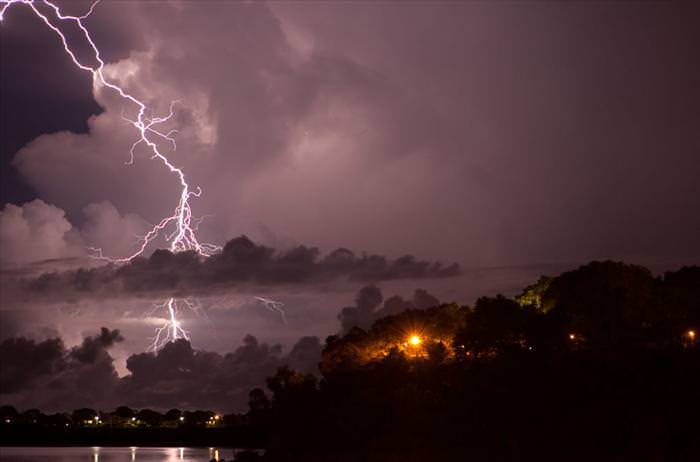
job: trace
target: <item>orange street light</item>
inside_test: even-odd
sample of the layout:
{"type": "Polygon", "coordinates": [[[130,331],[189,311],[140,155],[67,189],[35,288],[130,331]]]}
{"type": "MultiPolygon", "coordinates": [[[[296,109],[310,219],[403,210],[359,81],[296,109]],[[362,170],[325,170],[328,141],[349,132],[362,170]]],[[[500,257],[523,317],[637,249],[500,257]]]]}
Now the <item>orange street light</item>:
{"type": "Polygon", "coordinates": [[[687,331],[687,335],[691,340],[695,340],[696,334],[696,333],[693,329],[687,331]]]}
{"type": "Polygon", "coordinates": [[[421,344],[422,340],[419,335],[412,335],[409,339],[409,343],[414,346],[417,346],[421,344]]]}

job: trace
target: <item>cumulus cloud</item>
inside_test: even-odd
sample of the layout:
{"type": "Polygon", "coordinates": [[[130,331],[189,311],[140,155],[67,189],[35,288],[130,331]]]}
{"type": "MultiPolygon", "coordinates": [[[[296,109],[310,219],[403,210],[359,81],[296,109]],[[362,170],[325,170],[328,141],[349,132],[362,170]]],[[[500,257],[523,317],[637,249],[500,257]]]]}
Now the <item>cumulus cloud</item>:
{"type": "Polygon", "coordinates": [[[70,353],[70,357],[75,359],[80,362],[89,364],[95,362],[103,351],[113,346],[115,343],[123,341],[124,339],[118,330],[110,330],[103,327],[100,332],[100,334],[94,337],[86,337],[80,346],[73,349],[70,353]]]}
{"type": "Polygon", "coordinates": [[[131,355],[127,361],[128,374],[121,378],[116,375],[112,359],[107,350],[123,339],[119,331],[102,328],[98,335],[86,337],[80,345],[68,350],[59,338],[37,342],[23,338],[8,339],[0,344],[0,358],[3,373],[0,379],[0,397],[3,401],[22,407],[40,407],[45,410],[69,410],[75,407],[88,407],[103,408],[124,405],[165,409],[176,407],[187,409],[207,408],[221,410],[244,410],[250,389],[264,385],[265,379],[282,366],[288,364],[300,371],[316,373],[321,353],[321,346],[317,337],[302,337],[288,355],[284,355],[281,346],[261,343],[253,336],[246,336],[241,345],[231,352],[223,354],[193,349],[188,341],[180,340],[168,344],[156,353],[144,353],[131,355]]]}
{"type": "Polygon", "coordinates": [[[2,369],[0,385],[0,395],[4,401],[9,401],[21,406],[43,407],[49,409],[93,405],[110,399],[118,380],[112,358],[106,350],[123,339],[118,331],[102,328],[100,334],[93,337],[87,336],[81,345],[73,348],[66,348],[59,337],[38,342],[21,337],[7,339],[0,344],[0,362],[2,369]]]}
{"type": "Polygon", "coordinates": [[[39,199],[20,206],[8,204],[0,211],[0,264],[6,265],[17,264],[25,264],[33,261],[72,257],[84,254],[81,245],[81,237],[73,228],[70,222],[66,219],[64,211],[39,199]]]}
{"type": "Polygon", "coordinates": [[[2,361],[2,374],[0,374],[0,393],[6,394],[17,392],[33,385],[35,381],[63,368],[64,348],[62,341],[57,338],[46,340],[38,343],[30,339],[21,337],[5,339],[0,345],[0,349],[2,361]]]}
{"type": "Polygon", "coordinates": [[[84,222],[80,229],[80,233],[85,243],[91,247],[100,249],[104,255],[120,255],[131,254],[138,247],[141,239],[150,228],[149,224],[141,217],[132,213],[121,214],[111,202],[107,200],[90,204],[83,209],[84,222]]]}
{"type": "Polygon", "coordinates": [[[124,398],[133,406],[146,406],[166,408],[176,405],[185,408],[242,408],[251,389],[264,383],[265,378],[273,374],[284,362],[280,346],[260,343],[252,336],[245,336],[243,344],[232,352],[222,355],[217,353],[194,350],[187,341],[181,340],[168,344],[156,354],[143,353],[131,356],[127,361],[127,367],[131,374],[123,379],[120,390],[124,398]]]}
{"type": "Polygon", "coordinates": [[[141,238],[150,227],[143,219],[132,213],[121,214],[111,202],[105,201],[90,203],[82,210],[82,227],[76,227],[67,219],[64,209],[37,199],[19,206],[8,204],[0,211],[0,266],[18,266],[50,260],[66,259],[87,256],[89,247],[101,249],[105,255],[121,255],[133,252],[141,238]]]}
{"type": "Polygon", "coordinates": [[[424,309],[440,305],[440,300],[423,289],[415,289],[412,300],[407,300],[397,294],[385,300],[380,288],[374,285],[369,285],[361,288],[357,293],[354,306],[343,307],[337,317],[341,324],[341,334],[345,334],[355,327],[367,329],[378,319],[397,314],[409,309],[424,309]]]}

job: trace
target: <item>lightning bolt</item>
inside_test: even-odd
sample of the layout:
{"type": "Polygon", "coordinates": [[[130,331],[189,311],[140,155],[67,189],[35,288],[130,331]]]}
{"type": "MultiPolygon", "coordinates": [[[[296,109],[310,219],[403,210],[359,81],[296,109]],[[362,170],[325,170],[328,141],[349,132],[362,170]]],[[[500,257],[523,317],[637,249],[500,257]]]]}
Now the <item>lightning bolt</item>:
{"type": "Polygon", "coordinates": [[[166,309],[168,316],[164,325],[160,327],[156,328],[154,337],[148,351],[156,352],[168,343],[180,339],[185,339],[190,341],[189,333],[181,327],[180,323],[177,319],[177,304],[175,298],[171,298],[163,304],[156,304],[154,309],[166,309]]]}
{"type": "Polygon", "coordinates": [[[258,301],[262,303],[264,307],[270,311],[274,312],[279,314],[282,321],[285,325],[287,323],[285,310],[283,309],[284,303],[266,298],[258,296],[254,296],[253,298],[258,301]]]}
{"type": "MultiPolygon", "coordinates": [[[[139,146],[145,145],[151,154],[151,159],[160,161],[165,168],[176,177],[180,186],[180,193],[177,204],[171,215],[164,217],[138,240],[137,249],[130,255],[115,258],[104,256],[101,248],[89,248],[92,257],[115,263],[126,263],[143,254],[151,243],[159,236],[163,236],[170,244],[171,252],[194,251],[205,258],[221,250],[220,246],[199,241],[195,233],[203,218],[193,218],[190,199],[200,197],[202,193],[201,187],[191,188],[183,171],[169,160],[159,147],[159,143],[167,142],[174,152],[177,148],[175,137],[177,130],[164,131],[160,127],[172,119],[177,101],[171,102],[168,114],[161,117],[149,116],[152,112],[145,103],[114,82],[106,78],[104,73],[105,63],[98,48],[83,21],[91,15],[100,1],[96,0],[85,14],[77,16],[63,14],[56,4],[48,0],[0,0],[0,24],[4,19],[4,14],[11,5],[20,4],[28,7],[58,36],[66,53],[78,69],[91,73],[93,84],[98,83],[115,92],[124,100],[137,108],[137,118],[131,119],[122,114],[122,119],[136,129],[137,138],[131,145],[127,165],[134,165],[135,151],[139,146]],[[65,35],[42,10],[52,12],[54,19],[64,23],[71,22],[77,25],[92,51],[96,65],[83,64],[69,44],[65,35]]],[[[167,315],[164,325],[156,329],[154,337],[149,349],[155,352],[169,342],[181,339],[190,340],[188,332],[182,328],[177,318],[178,304],[175,298],[170,298],[166,303],[154,305],[154,309],[166,310],[167,315]]],[[[286,317],[282,302],[255,296],[256,300],[263,304],[265,308],[280,315],[282,322],[286,323],[286,317]]],[[[187,300],[182,300],[185,305],[196,312],[198,306],[187,300]]]]}
{"type": "Polygon", "coordinates": [[[177,101],[171,103],[169,113],[162,117],[148,116],[149,110],[146,104],[117,84],[107,79],[104,72],[105,65],[100,52],[83,21],[91,15],[100,0],[96,0],[85,15],[77,16],[63,14],[58,6],[49,0],[0,0],[0,23],[4,18],[4,14],[11,5],[20,4],[29,7],[59,38],[65,51],[77,68],[92,74],[93,84],[97,82],[115,92],[123,99],[138,109],[136,119],[122,118],[136,129],[138,136],[131,146],[129,160],[125,163],[133,165],[135,149],[144,144],[150,151],[152,159],[157,160],[175,176],[180,186],[180,195],[173,213],[159,221],[140,239],[136,249],[131,255],[115,258],[105,256],[100,248],[90,248],[93,257],[116,263],[125,263],[143,254],[151,243],[159,236],[163,236],[169,243],[171,252],[194,251],[205,258],[220,250],[220,246],[199,241],[195,233],[201,220],[193,219],[190,200],[201,196],[201,187],[191,188],[183,171],[172,163],[159,147],[159,143],[168,142],[174,151],[177,147],[174,137],[176,130],[165,132],[160,129],[161,125],[171,120],[174,114],[174,107],[177,101]],[[49,19],[49,15],[41,10],[52,12],[56,19],[62,22],[72,22],[79,28],[93,53],[96,65],[87,65],[80,60],[70,46],[64,33],[49,19]]]}

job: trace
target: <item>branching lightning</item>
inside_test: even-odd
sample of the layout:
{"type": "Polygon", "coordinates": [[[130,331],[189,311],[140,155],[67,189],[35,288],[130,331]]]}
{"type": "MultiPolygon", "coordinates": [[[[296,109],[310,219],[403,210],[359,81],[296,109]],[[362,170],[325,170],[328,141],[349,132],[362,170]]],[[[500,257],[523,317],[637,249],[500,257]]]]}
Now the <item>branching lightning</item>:
{"type": "Polygon", "coordinates": [[[0,21],[4,20],[4,14],[11,5],[20,4],[28,6],[59,38],[65,51],[78,68],[91,73],[93,80],[114,91],[126,101],[136,106],[138,110],[136,118],[132,120],[122,115],[122,118],[134,127],[138,134],[138,139],[132,144],[126,164],[133,164],[135,148],[143,144],[150,150],[152,159],[158,160],[178,179],[180,186],[180,193],[177,205],[171,215],[164,218],[156,224],[140,239],[136,250],[130,255],[124,257],[112,258],[103,255],[102,250],[98,248],[91,248],[94,257],[116,263],[125,263],[143,254],[147,248],[161,234],[170,244],[170,250],[174,252],[194,251],[203,256],[208,256],[221,249],[217,245],[200,242],[196,236],[196,232],[199,221],[193,218],[190,201],[194,197],[200,197],[202,191],[199,187],[191,188],[183,171],[172,163],[161,150],[158,142],[168,142],[174,151],[178,146],[174,138],[177,130],[163,131],[159,127],[173,118],[175,101],[171,103],[169,113],[162,117],[148,117],[149,110],[146,104],[117,84],[107,79],[104,72],[105,65],[100,52],[83,21],[91,15],[100,0],[96,0],[91,6],[88,12],[81,16],[64,15],[57,5],[48,0],[0,0],[0,21]],[[96,66],[92,66],[82,63],[70,46],[65,35],[42,10],[52,11],[56,19],[62,22],[72,22],[77,25],[94,54],[96,66]]]}
{"type": "MultiPolygon", "coordinates": [[[[176,299],[171,297],[166,302],[153,305],[153,309],[147,314],[151,314],[156,311],[163,311],[167,314],[163,320],[163,324],[155,329],[155,334],[148,350],[155,353],[168,343],[180,339],[185,339],[190,341],[189,332],[182,328],[181,323],[177,317],[179,308],[183,305],[189,310],[206,318],[206,314],[202,310],[199,302],[187,299],[176,299]]],[[[284,303],[267,298],[258,296],[251,297],[257,302],[261,303],[266,309],[279,315],[282,323],[287,324],[285,309],[283,309],[284,303]]]]}
{"type": "MultiPolygon", "coordinates": [[[[96,0],[85,14],[77,16],[63,14],[60,8],[50,0],[0,0],[0,24],[3,20],[5,12],[11,5],[20,4],[29,7],[59,38],[67,55],[79,69],[91,73],[94,83],[98,83],[115,92],[124,100],[137,108],[137,116],[133,120],[122,113],[121,118],[135,128],[138,136],[129,149],[129,157],[125,164],[132,165],[135,161],[135,150],[140,146],[145,146],[151,152],[151,159],[157,160],[179,180],[180,192],[177,204],[172,214],[162,219],[143,236],[139,238],[136,251],[127,256],[114,258],[105,256],[100,248],[90,248],[93,257],[115,263],[126,263],[143,254],[154,240],[160,236],[170,243],[171,252],[194,251],[203,257],[207,257],[221,250],[220,246],[199,241],[195,233],[203,218],[193,218],[190,199],[200,197],[202,192],[200,187],[191,188],[183,171],[169,160],[158,145],[165,142],[174,150],[178,149],[175,137],[177,130],[166,131],[160,128],[174,117],[175,106],[179,101],[171,102],[168,114],[161,117],[155,117],[145,103],[114,82],[105,77],[105,65],[100,52],[84,22],[93,12],[100,0],[96,0]],[[51,20],[61,23],[74,23],[79,29],[90,47],[97,65],[87,65],[80,60],[69,44],[66,35],[51,20]]],[[[178,320],[178,302],[184,303],[189,309],[198,312],[198,305],[188,300],[178,300],[170,297],[166,302],[154,305],[154,310],[163,310],[166,314],[164,325],[155,329],[155,335],[149,349],[156,352],[169,342],[181,339],[190,340],[189,333],[183,328],[178,320]]],[[[253,298],[262,304],[266,309],[279,314],[282,322],[286,324],[286,317],[282,302],[258,296],[253,298]]]]}
{"type": "Polygon", "coordinates": [[[163,304],[156,304],[155,309],[166,309],[167,311],[168,317],[164,325],[155,329],[155,335],[149,349],[151,351],[156,352],[168,343],[180,339],[190,340],[188,332],[181,327],[180,323],[177,319],[177,301],[173,298],[171,298],[163,304]]]}
{"type": "Polygon", "coordinates": [[[280,315],[281,320],[285,324],[287,323],[286,314],[283,308],[284,303],[255,295],[254,299],[262,303],[265,308],[280,315]]]}
{"type": "MultiPolygon", "coordinates": [[[[94,83],[98,82],[116,93],[127,102],[135,105],[138,110],[136,119],[130,119],[122,114],[122,118],[136,129],[139,138],[131,144],[127,166],[134,163],[135,149],[143,144],[151,151],[151,159],[160,161],[177,179],[180,185],[180,193],[177,204],[172,214],[162,219],[138,240],[137,249],[129,256],[114,258],[104,256],[101,248],[90,248],[93,257],[116,263],[126,263],[143,254],[147,248],[161,234],[170,244],[171,252],[194,251],[200,255],[206,257],[221,249],[219,246],[199,241],[195,233],[202,220],[193,218],[189,199],[202,195],[199,187],[191,188],[183,171],[172,163],[159,148],[159,142],[166,142],[170,144],[173,151],[177,149],[176,130],[164,131],[159,128],[174,117],[174,108],[178,101],[172,101],[168,114],[162,117],[149,116],[150,111],[146,104],[117,84],[107,79],[104,72],[105,65],[100,52],[83,21],[91,15],[100,0],[96,0],[85,14],[77,16],[63,14],[57,5],[48,0],[0,0],[0,23],[4,18],[4,14],[11,5],[20,4],[27,6],[58,36],[66,53],[79,69],[91,73],[94,83]],[[54,20],[74,23],[78,27],[94,55],[96,66],[86,65],[78,58],[61,29],[55,25],[46,13],[41,10],[53,12],[54,20]]],[[[168,342],[183,338],[189,340],[188,334],[181,326],[177,318],[177,302],[171,297],[165,304],[155,306],[167,310],[168,319],[164,326],[157,329],[151,348],[155,352],[168,342]]]]}

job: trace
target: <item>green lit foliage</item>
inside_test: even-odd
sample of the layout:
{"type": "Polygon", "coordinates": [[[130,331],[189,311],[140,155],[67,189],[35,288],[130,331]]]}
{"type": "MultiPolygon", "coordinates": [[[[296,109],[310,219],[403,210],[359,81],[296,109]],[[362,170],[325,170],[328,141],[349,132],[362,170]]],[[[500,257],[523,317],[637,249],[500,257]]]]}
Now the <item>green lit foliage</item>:
{"type": "Polygon", "coordinates": [[[541,276],[537,282],[525,288],[520,295],[513,298],[522,307],[533,307],[540,311],[546,312],[552,306],[544,306],[542,301],[544,295],[549,288],[554,278],[547,276],[541,276]]]}

